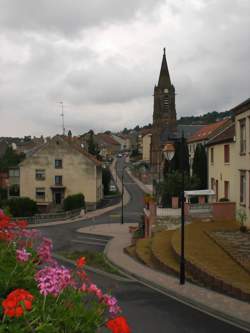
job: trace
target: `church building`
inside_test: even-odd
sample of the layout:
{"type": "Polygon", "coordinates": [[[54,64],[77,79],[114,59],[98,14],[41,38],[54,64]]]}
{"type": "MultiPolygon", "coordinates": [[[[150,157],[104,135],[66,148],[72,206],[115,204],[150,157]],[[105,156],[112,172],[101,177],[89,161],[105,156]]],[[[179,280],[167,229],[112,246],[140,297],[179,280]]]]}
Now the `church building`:
{"type": "Polygon", "coordinates": [[[161,67],[158,83],[158,85],[154,87],[154,101],[153,120],[152,135],[150,160],[151,168],[153,173],[159,173],[161,168],[162,160],[162,150],[165,143],[171,138],[175,137],[177,129],[176,124],[175,92],[175,88],[171,81],[167,64],[165,48],[164,50],[161,67]]]}

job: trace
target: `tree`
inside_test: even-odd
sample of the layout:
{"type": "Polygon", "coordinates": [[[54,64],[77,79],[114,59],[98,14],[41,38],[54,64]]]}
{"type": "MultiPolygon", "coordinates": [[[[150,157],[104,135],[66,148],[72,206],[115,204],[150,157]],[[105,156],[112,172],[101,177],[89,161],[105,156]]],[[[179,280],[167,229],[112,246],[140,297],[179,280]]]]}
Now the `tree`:
{"type": "Polygon", "coordinates": [[[195,175],[199,180],[199,188],[202,189],[206,189],[207,187],[207,157],[206,153],[205,148],[202,144],[198,144],[195,151],[193,163],[193,175],[195,175]]]}
{"type": "Polygon", "coordinates": [[[98,156],[100,151],[99,148],[94,139],[94,132],[95,131],[91,130],[89,132],[88,140],[87,138],[88,151],[89,153],[95,156],[98,156]]]}
{"type": "Polygon", "coordinates": [[[0,171],[5,172],[7,172],[9,168],[18,166],[19,163],[25,158],[25,154],[18,154],[10,147],[8,147],[4,155],[0,160],[0,171]]]}
{"type": "Polygon", "coordinates": [[[65,198],[63,202],[63,207],[65,211],[73,210],[76,209],[85,208],[85,198],[83,194],[81,193],[77,193],[79,194],[70,195],[65,198]]]}
{"type": "Polygon", "coordinates": [[[184,153],[182,153],[182,149],[181,144],[180,142],[176,142],[175,145],[175,154],[172,160],[169,165],[169,168],[170,172],[173,171],[177,171],[182,172],[182,161],[183,163],[184,172],[188,175],[190,174],[189,155],[188,146],[185,138],[184,140],[184,153]]]}
{"type": "Polygon", "coordinates": [[[110,170],[107,168],[102,168],[102,180],[104,195],[110,194],[109,193],[109,191],[111,179],[112,178],[111,175],[110,170]]]}
{"type": "Polygon", "coordinates": [[[31,199],[26,197],[21,197],[23,198],[16,198],[8,200],[7,205],[9,208],[11,214],[15,217],[26,217],[33,216],[38,211],[37,207],[36,202],[31,199]]]}

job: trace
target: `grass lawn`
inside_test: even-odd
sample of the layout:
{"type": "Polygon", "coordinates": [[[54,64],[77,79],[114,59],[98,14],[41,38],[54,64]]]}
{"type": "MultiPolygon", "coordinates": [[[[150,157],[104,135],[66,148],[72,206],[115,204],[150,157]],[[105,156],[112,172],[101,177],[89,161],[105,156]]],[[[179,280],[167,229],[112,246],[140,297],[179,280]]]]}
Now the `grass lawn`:
{"type": "MultiPolygon", "coordinates": [[[[225,252],[221,246],[217,245],[215,241],[209,236],[209,232],[220,230],[238,230],[240,225],[233,221],[231,222],[195,222],[185,227],[185,253],[187,260],[203,270],[237,288],[239,288],[248,293],[250,293],[250,274],[239,265],[229,254],[225,252]]],[[[180,254],[180,233],[176,232],[172,238],[172,245],[176,252],[180,254]]]]}
{"type": "Polygon", "coordinates": [[[78,251],[73,251],[75,252],[62,252],[58,253],[58,254],[63,256],[68,259],[75,260],[83,256],[86,258],[87,264],[86,262],[87,265],[92,267],[97,268],[106,272],[122,276],[118,269],[117,269],[108,262],[105,256],[102,252],[79,251],[78,251]]]}

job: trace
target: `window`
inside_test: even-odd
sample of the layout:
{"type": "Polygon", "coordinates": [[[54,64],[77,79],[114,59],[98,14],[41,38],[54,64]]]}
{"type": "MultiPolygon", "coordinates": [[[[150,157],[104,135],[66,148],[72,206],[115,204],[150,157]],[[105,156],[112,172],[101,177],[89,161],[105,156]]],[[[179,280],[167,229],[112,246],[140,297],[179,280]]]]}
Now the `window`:
{"type": "Polygon", "coordinates": [[[214,178],[211,178],[211,189],[214,190],[215,180],[214,178]]]}
{"type": "Polygon", "coordinates": [[[15,185],[11,185],[9,188],[9,197],[19,197],[20,195],[20,186],[17,184],[13,184],[15,185]]]}
{"type": "Polygon", "coordinates": [[[245,205],[246,201],[246,173],[245,171],[241,171],[240,174],[240,204],[245,205]]]}
{"type": "Polygon", "coordinates": [[[247,120],[243,119],[241,120],[240,121],[240,154],[245,154],[246,152],[246,121],[247,120]]]}
{"type": "Polygon", "coordinates": [[[60,159],[55,159],[55,168],[60,169],[62,168],[62,160],[60,159]]]}
{"type": "Polygon", "coordinates": [[[229,181],[224,181],[224,197],[227,199],[229,199],[229,181]]]}
{"type": "Polygon", "coordinates": [[[20,173],[19,174],[19,169],[9,169],[9,177],[19,177],[20,173]]]}
{"type": "Polygon", "coordinates": [[[62,185],[62,176],[55,176],[55,185],[62,185]]]}
{"type": "Polygon", "coordinates": [[[44,201],[45,199],[45,188],[36,188],[36,200],[39,201],[44,201]]]}
{"type": "Polygon", "coordinates": [[[45,170],[43,169],[36,169],[35,174],[36,181],[37,180],[45,180],[45,170]]]}
{"type": "Polygon", "coordinates": [[[211,154],[210,159],[211,164],[215,163],[214,162],[214,148],[211,148],[210,150],[211,154]]]}
{"type": "Polygon", "coordinates": [[[230,146],[227,144],[228,145],[224,145],[224,163],[230,163],[230,146]]]}

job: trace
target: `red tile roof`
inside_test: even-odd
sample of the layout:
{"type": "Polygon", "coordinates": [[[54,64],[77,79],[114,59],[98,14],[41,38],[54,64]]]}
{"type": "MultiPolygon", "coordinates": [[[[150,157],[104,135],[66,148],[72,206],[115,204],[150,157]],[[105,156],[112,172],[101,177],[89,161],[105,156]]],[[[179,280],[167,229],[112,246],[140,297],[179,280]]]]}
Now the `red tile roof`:
{"type": "Polygon", "coordinates": [[[197,131],[188,139],[188,143],[200,141],[208,140],[215,132],[221,128],[228,122],[230,122],[230,119],[227,118],[212,124],[206,125],[201,128],[197,131]]]}
{"type": "Polygon", "coordinates": [[[101,134],[97,134],[97,137],[106,143],[110,145],[119,145],[121,144],[117,142],[111,135],[103,133],[99,133],[101,134]]]}

